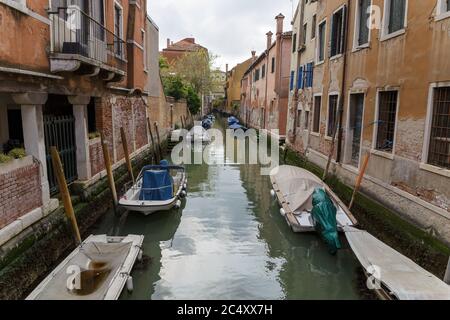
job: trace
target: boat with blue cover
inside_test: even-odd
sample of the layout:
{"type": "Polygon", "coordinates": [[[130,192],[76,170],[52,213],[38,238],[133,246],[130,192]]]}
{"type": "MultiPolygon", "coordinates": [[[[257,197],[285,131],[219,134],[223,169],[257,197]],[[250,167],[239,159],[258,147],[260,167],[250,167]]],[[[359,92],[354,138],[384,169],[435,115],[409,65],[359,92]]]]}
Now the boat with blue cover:
{"type": "Polygon", "coordinates": [[[234,116],[230,116],[227,121],[228,121],[228,126],[235,125],[235,124],[239,124],[239,120],[235,117],[234,116]]]}
{"type": "Polygon", "coordinates": [[[164,159],[159,165],[153,165],[145,166],[141,171],[135,183],[125,194],[119,201],[120,206],[130,211],[140,212],[148,215],[155,212],[171,210],[173,208],[179,208],[181,205],[181,199],[187,196],[187,177],[184,167],[171,165],[164,159]]]}

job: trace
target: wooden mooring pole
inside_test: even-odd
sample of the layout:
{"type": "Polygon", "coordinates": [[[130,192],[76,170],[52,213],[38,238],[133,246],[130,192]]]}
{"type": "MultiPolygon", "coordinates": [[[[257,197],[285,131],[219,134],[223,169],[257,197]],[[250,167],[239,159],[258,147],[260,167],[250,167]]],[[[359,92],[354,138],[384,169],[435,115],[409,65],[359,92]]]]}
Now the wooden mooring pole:
{"type": "Polygon", "coordinates": [[[101,142],[104,158],[105,168],[107,172],[108,181],[112,195],[113,201],[114,210],[117,215],[118,199],[115,183],[113,174],[112,170],[112,166],[110,157],[108,147],[104,140],[104,136],[102,132],[101,135],[101,142]]]}
{"type": "Polygon", "coordinates": [[[152,145],[153,153],[153,158],[155,163],[159,163],[156,147],[155,141],[154,140],[154,136],[153,136],[151,123],[149,118],[147,118],[147,123],[149,130],[152,145]]]}
{"type": "Polygon", "coordinates": [[[371,153],[367,153],[364,158],[363,164],[361,168],[360,174],[359,174],[356,182],[354,191],[352,196],[351,201],[349,205],[349,210],[351,210],[355,200],[355,198],[358,192],[364,176],[366,170],[369,162],[370,154],[371,153]]]}
{"type": "Polygon", "coordinates": [[[180,116],[181,124],[182,129],[184,129],[186,127],[183,119],[183,116],[180,116]]]}
{"type": "Polygon", "coordinates": [[[154,125],[157,137],[158,148],[159,152],[159,160],[160,162],[163,158],[162,148],[161,143],[159,131],[158,127],[158,123],[156,122],[155,121],[154,125]]]}
{"type": "Polygon", "coordinates": [[[51,146],[51,154],[55,175],[57,178],[59,188],[64,205],[66,215],[71,223],[74,233],[75,239],[80,246],[82,242],[80,234],[72,203],[65,176],[63,168],[59,154],[55,146],[51,146]]]}
{"type": "Polygon", "coordinates": [[[124,129],[121,126],[120,130],[122,143],[128,170],[131,179],[134,186],[135,181],[133,172],[132,165],[129,153],[127,141],[124,129]]]}

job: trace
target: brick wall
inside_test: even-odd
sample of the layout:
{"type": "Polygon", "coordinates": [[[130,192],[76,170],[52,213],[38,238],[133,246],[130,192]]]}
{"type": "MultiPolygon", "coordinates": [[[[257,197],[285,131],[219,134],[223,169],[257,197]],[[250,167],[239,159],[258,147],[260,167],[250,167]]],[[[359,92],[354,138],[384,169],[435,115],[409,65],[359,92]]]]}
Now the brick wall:
{"type": "Polygon", "coordinates": [[[90,154],[91,170],[91,175],[93,176],[99,173],[105,169],[104,162],[103,153],[100,139],[94,139],[90,141],[89,150],[90,154]]]}
{"type": "Polygon", "coordinates": [[[0,174],[0,229],[4,227],[32,210],[42,206],[42,193],[41,188],[39,164],[35,163],[28,165],[0,174]]]}

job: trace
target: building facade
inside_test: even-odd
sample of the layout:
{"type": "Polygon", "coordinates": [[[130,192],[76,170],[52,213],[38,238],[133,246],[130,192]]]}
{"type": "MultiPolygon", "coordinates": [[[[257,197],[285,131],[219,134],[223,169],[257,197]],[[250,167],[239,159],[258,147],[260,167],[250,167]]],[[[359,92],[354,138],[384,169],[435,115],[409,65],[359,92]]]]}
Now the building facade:
{"type": "Polygon", "coordinates": [[[226,93],[226,105],[225,110],[227,113],[231,113],[235,114],[239,113],[241,102],[241,81],[245,72],[250,66],[253,61],[254,61],[254,57],[253,57],[243,62],[238,64],[229,71],[227,70],[225,89],[226,93]]]}
{"type": "MultiPolygon", "coordinates": [[[[363,186],[364,192],[400,214],[403,218],[436,235],[446,243],[450,243],[450,112],[450,36],[450,6],[447,0],[418,1],[398,0],[361,0],[357,1],[327,0],[313,4],[300,1],[299,8],[304,8],[304,17],[309,17],[308,8],[315,4],[316,24],[315,56],[312,86],[312,112],[309,117],[308,131],[300,130],[300,143],[293,135],[289,141],[292,146],[320,166],[325,167],[332,145],[333,136],[336,137],[332,166],[335,173],[351,186],[354,182],[366,154],[371,155],[363,186]]],[[[311,57],[305,52],[306,62],[311,57]]],[[[292,123],[289,130],[295,132],[292,123]]]]}
{"type": "Polygon", "coordinates": [[[86,188],[104,176],[104,165],[99,133],[103,132],[115,168],[124,162],[124,150],[119,129],[124,128],[129,149],[133,156],[142,152],[148,147],[147,121],[148,79],[155,75],[149,73],[150,61],[145,58],[148,54],[146,1],[108,0],[85,1],[77,0],[60,1],[56,0],[15,1],[1,0],[0,5],[0,130],[0,153],[6,153],[15,148],[24,148],[27,156],[23,159],[0,164],[0,217],[1,245],[5,240],[4,235],[15,235],[43,217],[58,205],[58,201],[51,199],[58,191],[50,155],[50,146],[57,146],[64,166],[67,181],[86,188]]]}
{"type": "Polygon", "coordinates": [[[277,25],[275,42],[272,42],[273,32],[266,33],[267,39],[267,49],[255,60],[244,74],[241,86],[241,112],[240,117],[250,126],[260,129],[266,129],[270,132],[278,129],[280,138],[284,138],[286,134],[287,113],[289,94],[290,64],[290,58],[292,47],[292,32],[283,32],[284,15],[280,14],[276,17],[277,25]]]}
{"type": "Polygon", "coordinates": [[[162,50],[161,55],[166,58],[168,63],[171,65],[175,64],[177,60],[178,60],[182,57],[187,53],[202,50],[209,52],[206,48],[200,45],[195,42],[195,38],[186,38],[174,43],[174,42],[167,38],[167,47],[162,50]]]}

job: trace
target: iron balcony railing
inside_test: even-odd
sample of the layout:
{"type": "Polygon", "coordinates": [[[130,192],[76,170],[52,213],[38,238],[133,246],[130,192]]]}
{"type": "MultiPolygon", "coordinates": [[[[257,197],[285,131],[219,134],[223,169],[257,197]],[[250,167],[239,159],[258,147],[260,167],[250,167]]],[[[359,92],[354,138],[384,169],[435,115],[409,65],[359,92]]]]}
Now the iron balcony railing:
{"type": "Polygon", "coordinates": [[[126,72],[126,42],[117,35],[107,29],[100,23],[85,13],[77,6],[70,6],[68,7],[60,7],[49,13],[50,18],[52,22],[52,43],[51,52],[54,54],[70,54],[79,55],[116,68],[126,72]]]}

